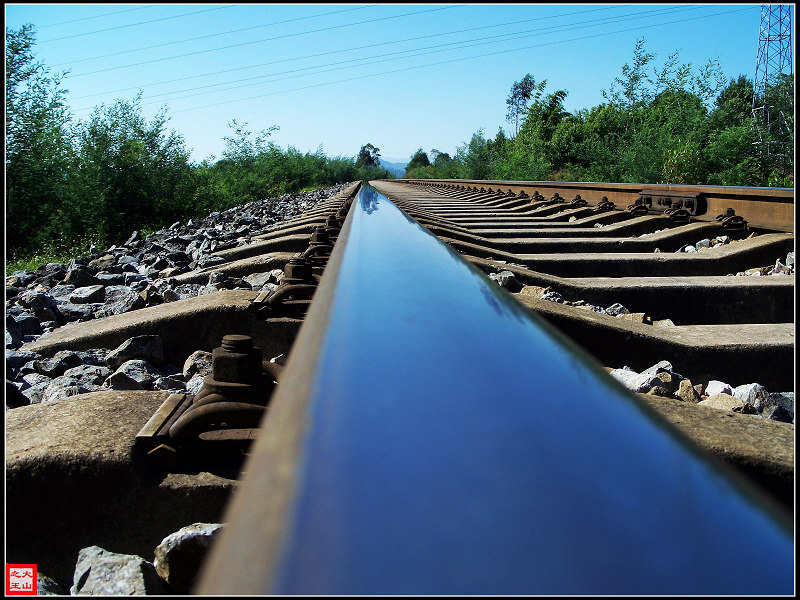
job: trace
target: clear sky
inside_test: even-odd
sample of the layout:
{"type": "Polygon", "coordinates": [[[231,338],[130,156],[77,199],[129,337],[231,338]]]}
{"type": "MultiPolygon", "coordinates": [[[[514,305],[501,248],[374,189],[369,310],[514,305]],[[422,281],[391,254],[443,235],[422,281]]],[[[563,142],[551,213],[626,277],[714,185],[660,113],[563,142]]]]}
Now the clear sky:
{"type": "Polygon", "coordinates": [[[625,63],[631,63],[636,39],[645,38],[645,50],[656,54],[653,66],[660,66],[677,50],[680,61],[698,68],[716,58],[728,80],[743,75],[754,79],[759,39],[760,4],[397,4],[377,5],[355,4],[59,4],[5,4],[6,28],[16,29],[29,22],[36,27],[35,56],[54,72],[69,70],[63,81],[71,111],[77,119],[87,119],[95,106],[133,97],[141,89],[143,114],[149,119],[164,105],[170,118],[167,127],[181,133],[195,161],[221,156],[232,118],[255,132],[278,126],[271,139],[284,149],[291,146],[302,152],[314,152],[321,146],[326,156],[355,156],[366,142],[376,146],[385,160],[407,161],[417,148],[453,153],[479,129],[492,138],[502,126],[509,133],[514,126],[506,121],[506,100],[513,84],[530,72],[537,82],[547,79],[546,93],[566,89],[565,107],[569,112],[598,105],[625,63]]]}

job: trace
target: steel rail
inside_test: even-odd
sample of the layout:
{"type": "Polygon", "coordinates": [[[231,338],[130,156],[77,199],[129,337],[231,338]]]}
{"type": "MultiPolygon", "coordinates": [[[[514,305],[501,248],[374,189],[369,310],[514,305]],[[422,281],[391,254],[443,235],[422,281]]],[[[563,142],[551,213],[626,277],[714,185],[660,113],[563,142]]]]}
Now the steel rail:
{"type": "Polygon", "coordinates": [[[206,594],[792,594],[794,590],[794,551],[790,519],[736,475],[700,451],[612,379],[580,350],[520,305],[369,185],[355,199],[244,469],[243,477],[224,518],[226,525],[205,566],[196,592],[206,594]],[[748,566],[754,554],[768,561],[755,568],[748,566]]]}
{"type": "Polygon", "coordinates": [[[659,203],[670,196],[674,202],[682,196],[693,197],[696,204],[692,211],[692,219],[711,222],[731,208],[753,227],[788,232],[794,231],[794,188],[786,188],[697,185],[615,183],[544,181],[449,180],[437,179],[416,180],[411,179],[399,179],[391,181],[408,185],[417,185],[450,190],[480,189],[518,193],[522,191],[531,196],[536,190],[548,198],[557,192],[568,202],[578,193],[591,204],[596,204],[604,197],[616,204],[617,208],[623,209],[632,204],[640,197],[651,197],[651,209],[657,213],[669,207],[659,203]]]}

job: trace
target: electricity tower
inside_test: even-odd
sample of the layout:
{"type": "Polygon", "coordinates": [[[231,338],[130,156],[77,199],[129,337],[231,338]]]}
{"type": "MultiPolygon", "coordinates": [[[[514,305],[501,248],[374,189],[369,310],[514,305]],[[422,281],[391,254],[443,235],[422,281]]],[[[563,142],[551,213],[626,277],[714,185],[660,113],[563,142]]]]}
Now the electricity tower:
{"type": "Polygon", "coordinates": [[[757,136],[757,141],[763,161],[770,164],[781,163],[784,171],[793,153],[793,131],[794,125],[792,48],[791,37],[791,18],[790,5],[762,5],[758,53],[754,84],[753,109],[754,124],[757,136]]]}

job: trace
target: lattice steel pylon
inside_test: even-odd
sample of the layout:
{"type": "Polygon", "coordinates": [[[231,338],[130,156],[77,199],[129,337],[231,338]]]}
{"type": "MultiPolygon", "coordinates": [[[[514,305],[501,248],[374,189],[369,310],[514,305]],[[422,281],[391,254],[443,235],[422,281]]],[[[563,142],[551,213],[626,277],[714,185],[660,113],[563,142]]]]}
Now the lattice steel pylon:
{"type": "Polygon", "coordinates": [[[792,23],[790,5],[762,5],[758,52],[754,83],[753,110],[754,124],[757,136],[757,143],[765,157],[789,157],[793,151],[794,126],[792,45],[791,40],[792,23]],[[787,86],[785,81],[787,76],[790,78],[787,86]]]}

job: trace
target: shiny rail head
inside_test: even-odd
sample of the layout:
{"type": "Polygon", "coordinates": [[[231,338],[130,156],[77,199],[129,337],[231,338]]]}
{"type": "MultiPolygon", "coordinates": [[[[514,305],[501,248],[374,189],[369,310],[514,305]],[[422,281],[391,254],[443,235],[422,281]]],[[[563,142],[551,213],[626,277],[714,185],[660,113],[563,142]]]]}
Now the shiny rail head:
{"type": "MultiPolygon", "coordinates": [[[[226,546],[240,559],[265,565],[264,587],[236,589],[238,593],[315,594],[700,594],[793,593],[794,569],[791,527],[686,441],[603,372],[597,365],[371,187],[363,187],[353,207],[345,244],[334,262],[336,277],[321,282],[330,298],[328,306],[313,305],[304,327],[315,327],[316,349],[300,349],[309,379],[301,396],[280,385],[273,401],[274,410],[294,411],[294,418],[265,424],[264,439],[259,439],[234,506],[228,531],[206,582],[232,565],[223,558],[226,546]],[[269,471],[280,446],[292,438],[299,447],[293,473],[281,479],[269,471]],[[756,547],[772,558],[769,575],[741,568],[741,560],[756,547]],[[272,492],[288,500],[279,513],[262,514],[252,506],[280,480],[272,492]],[[271,559],[265,563],[252,533],[263,529],[269,519],[271,559]],[[237,547],[235,536],[251,536],[237,547]]],[[[286,371],[304,368],[291,356],[286,371]]],[[[212,584],[201,593],[225,592],[212,584]]]]}

